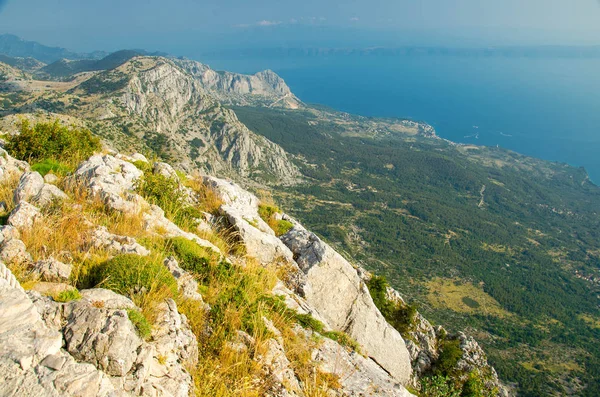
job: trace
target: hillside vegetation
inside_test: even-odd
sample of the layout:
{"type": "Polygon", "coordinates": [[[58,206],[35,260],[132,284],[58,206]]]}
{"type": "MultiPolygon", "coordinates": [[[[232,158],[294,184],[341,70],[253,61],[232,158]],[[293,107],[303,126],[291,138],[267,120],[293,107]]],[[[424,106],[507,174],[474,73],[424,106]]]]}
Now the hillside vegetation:
{"type": "Polygon", "coordinates": [[[322,123],[309,113],[250,108],[235,108],[238,117],[252,130],[274,141],[301,160],[297,163],[310,182],[287,189],[278,189],[276,196],[298,217],[348,255],[360,259],[368,269],[384,275],[423,312],[438,322],[454,329],[468,328],[486,348],[502,379],[517,383],[520,395],[537,396],[550,394],[594,396],[599,394],[600,354],[598,347],[599,329],[582,318],[598,319],[598,245],[600,241],[600,188],[590,183],[584,170],[528,158],[502,149],[456,146],[441,140],[399,136],[348,136],[341,125],[333,126],[322,123]]]}

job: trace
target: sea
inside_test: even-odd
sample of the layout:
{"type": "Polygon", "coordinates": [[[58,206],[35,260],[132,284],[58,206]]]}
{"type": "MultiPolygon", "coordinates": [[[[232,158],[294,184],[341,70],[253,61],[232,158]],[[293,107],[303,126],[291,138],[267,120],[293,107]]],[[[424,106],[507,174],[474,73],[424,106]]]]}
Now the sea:
{"type": "Polygon", "coordinates": [[[227,70],[242,73],[253,73],[265,69],[271,69],[283,77],[294,93],[304,102],[324,105],[343,111],[366,116],[407,118],[427,122],[435,128],[439,136],[455,142],[503,147],[526,155],[585,168],[593,181],[600,185],[600,58],[503,56],[499,55],[485,56],[433,54],[389,55],[365,54],[319,55],[218,57],[199,59],[217,70],[227,70]]]}

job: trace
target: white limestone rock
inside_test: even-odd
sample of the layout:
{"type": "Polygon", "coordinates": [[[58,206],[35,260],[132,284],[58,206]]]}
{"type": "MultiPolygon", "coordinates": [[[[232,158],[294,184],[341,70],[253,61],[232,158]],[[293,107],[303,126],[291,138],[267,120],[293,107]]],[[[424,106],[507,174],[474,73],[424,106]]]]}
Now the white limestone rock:
{"type": "Polygon", "coordinates": [[[54,202],[68,199],[68,196],[61,190],[57,187],[53,185],[49,184],[44,184],[38,193],[31,199],[31,203],[35,205],[40,207],[44,207],[54,202]]]}
{"type": "Polygon", "coordinates": [[[218,247],[208,241],[203,239],[192,233],[184,231],[165,217],[164,212],[161,208],[155,205],[151,205],[149,210],[143,214],[144,226],[145,231],[159,234],[162,236],[167,238],[182,237],[195,242],[199,245],[210,250],[219,255],[222,255],[218,247]]]}
{"type": "Polygon", "coordinates": [[[13,239],[5,240],[0,246],[0,260],[6,263],[19,264],[26,263],[30,263],[32,259],[31,255],[27,251],[25,244],[20,240],[15,238],[11,238],[13,239]]]}
{"type": "Polygon", "coordinates": [[[42,215],[39,209],[25,201],[21,201],[13,210],[9,216],[8,220],[8,224],[20,230],[24,230],[31,229],[34,225],[36,221],[42,217],[42,215]]]}
{"type": "Polygon", "coordinates": [[[113,253],[120,254],[133,254],[141,256],[146,256],[150,254],[149,250],[138,243],[134,238],[126,236],[120,236],[109,232],[105,226],[101,226],[93,231],[91,235],[91,243],[94,248],[106,250],[113,253]]]}
{"type": "Polygon", "coordinates": [[[25,201],[31,201],[31,199],[39,193],[44,186],[44,180],[41,175],[37,172],[25,172],[21,177],[18,185],[14,192],[14,196],[13,201],[17,204],[24,200],[25,201]]]}
{"type": "Polygon", "coordinates": [[[143,198],[134,192],[137,180],[142,177],[143,172],[129,162],[118,159],[110,155],[94,155],[80,165],[73,175],[69,180],[69,183],[75,184],[75,187],[82,186],[90,190],[92,197],[101,199],[109,208],[122,212],[132,214],[138,214],[147,204],[143,198]]]}
{"type": "Polygon", "coordinates": [[[136,329],[128,318],[127,312],[123,310],[110,311],[106,309],[95,307],[86,302],[77,302],[67,319],[68,322],[64,329],[64,335],[67,351],[77,360],[89,363],[102,370],[109,375],[120,377],[126,376],[131,370],[137,358],[137,349],[142,345],[142,341],[138,335],[136,329]]]}
{"type": "Polygon", "coordinates": [[[155,162],[153,166],[153,173],[159,175],[161,175],[167,178],[178,180],[179,180],[179,177],[173,167],[166,163],[162,162],[155,162]]]}
{"type": "Polygon", "coordinates": [[[175,278],[177,280],[178,288],[184,298],[194,300],[200,302],[202,306],[204,306],[205,310],[210,310],[210,306],[204,303],[202,296],[198,291],[198,284],[193,275],[187,272],[180,267],[176,259],[172,255],[164,260],[164,264],[175,278]]]}
{"type": "Polygon", "coordinates": [[[404,341],[398,332],[388,324],[374,304],[367,288],[354,267],[333,249],[322,241],[317,236],[297,224],[292,230],[282,237],[283,242],[291,249],[300,268],[307,276],[301,290],[303,297],[327,322],[333,329],[345,332],[360,344],[364,352],[402,384],[408,384],[412,373],[410,357],[404,341]]]}
{"type": "Polygon", "coordinates": [[[55,184],[58,182],[58,178],[55,174],[49,173],[44,176],[44,182],[48,184],[55,184]]]}
{"type": "Polygon", "coordinates": [[[26,162],[17,160],[10,156],[4,149],[0,148],[0,181],[4,181],[12,177],[17,177],[30,170],[30,165],[26,162]]]}
{"type": "Polygon", "coordinates": [[[321,344],[313,353],[313,358],[319,365],[320,369],[324,372],[336,375],[339,379],[341,386],[341,392],[343,396],[356,397],[414,397],[411,393],[406,390],[401,384],[396,381],[374,361],[355,352],[352,352],[330,339],[324,338],[321,344]]]}
{"type": "Polygon", "coordinates": [[[54,282],[58,282],[67,281],[71,275],[72,269],[72,265],[63,263],[59,261],[52,257],[33,263],[33,271],[39,275],[42,280],[47,281],[54,282]]]}
{"type": "Polygon", "coordinates": [[[21,289],[10,286],[4,279],[0,279],[0,322],[0,395],[13,397],[28,396],[63,396],[100,397],[119,396],[120,394],[115,391],[106,375],[91,365],[78,363],[69,355],[61,349],[63,342],[61,333],[46,326],[33,303],[21,289]]]}
{"type": "Polygon", "coordinates": [[[83,300],[88,302],[95,307],[99,307],[111,310],[128,309],[135,309],[136,307],[131,299],[107,289],[99,288],[94,288],[80,291],[83,300]]]}
{"type": "Polygon", "coordinates": [[[259,201],[257,197],[231,182],[208,176],[203,179],[205,184],[213,189],[225,203],[220,210],[227,218],[229,222],[238,233],[240,238],[244,242],[248,254],[263,264],[271,264],[279,261],[294,265],[292,252],[276,237],[274,232],[258,214],[259,201]]]}

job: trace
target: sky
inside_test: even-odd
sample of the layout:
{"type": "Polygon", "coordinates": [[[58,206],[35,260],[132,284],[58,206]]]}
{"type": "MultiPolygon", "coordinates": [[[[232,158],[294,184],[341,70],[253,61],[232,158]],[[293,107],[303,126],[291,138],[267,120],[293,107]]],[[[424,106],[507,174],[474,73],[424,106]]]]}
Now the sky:
{"type": "Polygon", "coordinates": [[[113,50],[124,48],[138,48],[166,51],[180,56],[194,50],[221,47],[268,47],[281,46],[354,47],[408,45],[444,45],[469,46],[535,44],[600,44],[600,0],[292,0],[125,0],[0,0],[0,33],[12,33],[27,39],[80,51],[113,50]]]}

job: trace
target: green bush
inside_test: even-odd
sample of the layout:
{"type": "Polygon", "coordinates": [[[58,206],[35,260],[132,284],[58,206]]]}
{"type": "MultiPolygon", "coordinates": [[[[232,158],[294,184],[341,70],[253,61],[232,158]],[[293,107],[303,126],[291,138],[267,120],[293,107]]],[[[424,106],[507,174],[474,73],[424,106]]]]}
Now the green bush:
{"type": "Polygon", "coordinates": [[[202,275],[208,272],[211,260],[211,255],[207,250],[196,243],[183,237],[178,237],[167,240],[167,244],[170,245],[172,251],[177,258],[181,267],[185,270],[196,273],[198,275],[202,275]]]}
{"type": "Polygon", "coordinates": [[[57,302],[67,302],[81,299],[81,295],[77,289],[70,289],[61,292],[53,298],[57,302]]]}
{"type": "Polygon", "coordinates": [[[469,376],[462,389],[461,397],[494,397],[498,395],[498,391],[497,388],[491,388],[486,386],[484,381],[479,371],[473,371],[469,373],[469,376]]]}
{"type": "MultiPolygon", "coordinates": [[[[293,228],[293,224],[291,222],[284,220],[276,220],[275,215],[281,211],[277,206],[268,204],[261,203],[258,208],[258,212],[260,217],[270,226],[278,237],[286,234],[289,230],[293,228]]],[[[254,227],[258,226],[250,222],[254,227]]]]}
{"type": "Polygon", "coordinates": [[[30,161],[35,162],[50,159],[56,160],[61,162],[76,163],[90,156],[96,151],[101,149],[100,139],[93,136],[90,130],[73,127],[67,127],[60,124],[59,119],[53,122],[43,123],[38,123],[32,128],[27,120],[23,120],[20,134],[9,138],[6,147],[7,151],[13,156],[21,160],[30,161]]]}
{"type": "Polygon", "coordinates": [[[69,165],[59,161],[51,159],[45,159],[32,165],[31,168],[32,170],[37,172],[44,176],[51,172],[57,175],[65,175],[73,171],[73,167],[69,165]]]}
{"type": "Polygon", "coordinates": [[[135,327],[140,337],[145,340],[149,339],[151,334],[152,328],[150,324],[146,318],[142,313],[135,309],[128,309],[127,311],[129,319],[135,327]]]}
{"type": "Polygon", "coordinates": [[[435,374],[449,375],[453,370],[456,366],[463,354],[462,350],[460,348],[460,340],[445,340],[441,343],[440,350],[440,354],[438,359],[435,363],[435,374]]]}
{"type": "Polygon", "coordinates": [[[414,328],[415,322],[415,317],[417,313],[416,307],[412,305],[404,305],[400,303],[392,302],[387,299],[386,292],[389,284],[384,276],[373,276],[367,283],[367,285],[373,300],[376,306],[389,323],[405,337],[414,328]]]}
{"type": "Polygon", "coordinates": [[[104,288],[110,289],[120,294],[132,296],[136,294],[148,292],[158,287],[167,286],[174,294],[177,290],[177,282],[159,258],[152,259],[152,258],[135,255],[119,255],[102,264],[99,268],[97,279],[104,288]]]}
{"type": "Polygon", "coordinates": [[[435,376],[422,378],[420,382],[421,384],[421,390],[420,397],[460,397],[460,389],[457,389],[453,383],[446,377],[438,375],[435,376]]]}
{"type": "Polygon", "coordinates": [[[278,207],[272,205],[261,203],[258,208],[259,216],[266,222],[268,222],[271,217],[280,211],[278,207]]]}
{"type": "Polygon", "coordinates": [[[160,207],[164,210],[167,217],[181,227],[186,226],[193,227],[196,223],[196,219],[202,218],[202,213],[196,208],[188,204],[186,195],[182,189],[178,180],[174,178],[170,178],[160,174],[154,174],[149,167],[144,170],[144,177],[138,181],[136,188],[137,192],[144,197],[147,201],[160,207]]]}
{"type": "Polygon", "coordinates": [[[309,314],[296,314],[295,318],[297,323],[303,327],[314,331],[319,333],[323,333],[324,328],[324,324],[309,314]]]}
{"type": "Polygon", "coordinates": [[[279,220],[276,225],[274,229],[275,232],[278,237],[283,235],[293,228],[294,225],[290,222],[285,220],[279,220]]]}

